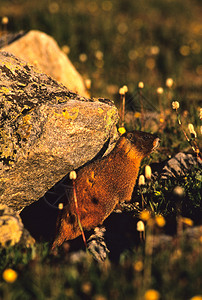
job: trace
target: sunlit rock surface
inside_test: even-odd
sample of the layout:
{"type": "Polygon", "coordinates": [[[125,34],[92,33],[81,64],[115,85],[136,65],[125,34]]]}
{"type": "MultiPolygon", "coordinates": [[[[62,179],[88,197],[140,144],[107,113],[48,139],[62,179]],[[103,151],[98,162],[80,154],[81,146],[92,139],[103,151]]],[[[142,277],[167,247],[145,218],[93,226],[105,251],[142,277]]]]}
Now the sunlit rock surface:
{"type": "Polygon", "coordinates": [[[88,99],[70,91],[65,87],[54,80],[50,77],[34,68],[27,63],[6,52],[0,52],[0,202],[19,210],[42,197],[54,184],[60,180],[70,171],[82,165],[94,157],[102,148],[107,141],[112,141],[117,134],[116,128],[116,124],[118,120],[118,113],[116,108],[112,102],[106,99],[88,99]]]}
{"type": "Polygon", "coordinates": [[[89,96],[87,91],[82,77],[79,73],[75,68],[67,56],[59,47],[55,40],[50,36],[42,32],[36,30],[32,30],[24,35],[20,36],[10,44],[3,47],[2,50],[9,52],[35,66],[43,72],[49,75],[55,79],[59,82],[63,84],[69,89],[73,91],[78,93],[83,96],[89,96]]]}

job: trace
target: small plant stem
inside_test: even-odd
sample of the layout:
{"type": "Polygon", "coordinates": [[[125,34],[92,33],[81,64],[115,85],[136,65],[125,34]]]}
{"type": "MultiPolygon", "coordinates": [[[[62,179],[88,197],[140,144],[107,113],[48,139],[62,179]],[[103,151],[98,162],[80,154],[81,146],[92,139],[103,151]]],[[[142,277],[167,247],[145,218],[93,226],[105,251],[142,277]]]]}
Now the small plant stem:
{"type": "Polygon", "coordinates": [[[197,144],[195,140],[193,140],[189,139],[184,129],[183,130],[182,122],[181,122],[179,113],[178,112],[176,108],[176,111],[178,123],[187,141],[190,145],[193,151],[196,153],[197,157],[201,159],[201,156],[200,151],[197,144]]]}
{"type": "Polygon", "coordinates": [[[81,231],[82,236],[85,247],[87,248],[87,244],[85,236],[81,223],[79,214],[78,205],[77,197],[76,192],[75,184],[75,180],[73,180],[73,193],[74,199],[76,210],[78,221],[79,226],[81,231]]]}
{"type": "Polygon", "coordinates": [[[120,100],[119,115],[120,119],[119,120],[119,125],[122,126],[122,119],[123,113],[122,109],[123,105],[123,98],[121,93],[120,96],[120,100]]]}
{"type": "Polygon", "coordinates": [[[144,286],[144,289],[147,289],[150,285],[151,281],[152,259],[153,249],[152,236],[153,238],[152,231],[152,227],[148,226],[147,225],[147,229],[145,241],[145,253],[144,270],[144,278],[143,282],[144,286]]]}
{"type": "Polygon", "coordinates": [[[142,200],[142,209],[144,209],[144,204],[146,204],[146,202],[143,195],[141,187],[140,188],[140,192],[142,200]]]}
{"type": "Polygon", "coordinates": [[[143,103],[142,90],[140,89],[138,90],[140,98],[141,113],[141,130],[145,129],[144,128],[144,112],[143,103]]]}
{"type": "Polygon", "coordinates": [[[162,107],[162,103],[161,99],[162,101],[161,95],[158,94],[158,100],[160,112],[160,116],[163,117],[164,115],[162,107]]]}
{"type": "Polygon", "coordinates": [[[124,126],[125,120],[125,93],[122,97],[122,121],[121,126],[124,126]]]}

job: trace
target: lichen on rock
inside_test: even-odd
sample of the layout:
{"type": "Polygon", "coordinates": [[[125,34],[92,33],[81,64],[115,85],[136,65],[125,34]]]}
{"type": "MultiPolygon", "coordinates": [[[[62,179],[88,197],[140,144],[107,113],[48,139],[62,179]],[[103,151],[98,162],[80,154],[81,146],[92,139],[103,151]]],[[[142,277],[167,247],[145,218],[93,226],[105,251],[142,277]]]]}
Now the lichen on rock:
{"type": "Polygon", "coordinates": [[[13,55],[6,52],[0,52],[0,70],[1,74],[0,83],[0,196],[0,202],[12,206],[15,210],[19,210],[37,200],[44,195],[46,191],[65,176],[68,172],[81,166],[94,157],[109,139],[109,146],[113,140],[117,135],[116,125],[118,121],[118,111],[111,100],[101,99],[89,99],[79,95],[69,90],[64,86],[60,84],[50,77],[13,55]]]}

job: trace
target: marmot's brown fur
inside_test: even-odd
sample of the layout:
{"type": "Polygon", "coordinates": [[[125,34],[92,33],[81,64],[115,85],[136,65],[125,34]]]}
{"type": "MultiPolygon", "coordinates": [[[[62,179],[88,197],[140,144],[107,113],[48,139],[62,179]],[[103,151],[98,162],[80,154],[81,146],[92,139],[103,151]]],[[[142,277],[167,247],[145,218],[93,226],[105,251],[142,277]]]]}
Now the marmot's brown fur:
{"type": "MultiPolygon", "coordinates": [[[[155,137],[151,134],[139,131],[134,131],[132,132],[127,132],[121,136],[111,153],[99,160],[93,162],[79,170],[75,182],[75,188],[77,197],[79,218],[83,229],[90,230],[103,222],[111,213],[119,202],[130,201],[139,170],[140,164],[142,159],[159,146],[159,139],[155,137]]],[[[58,217],[56,237],[52,248],[63,243],[66,240],[71,240],[82,234],[78,223],[78,217],[76,211],[74,198],[72,192],[59,217],[58,217]]]]}

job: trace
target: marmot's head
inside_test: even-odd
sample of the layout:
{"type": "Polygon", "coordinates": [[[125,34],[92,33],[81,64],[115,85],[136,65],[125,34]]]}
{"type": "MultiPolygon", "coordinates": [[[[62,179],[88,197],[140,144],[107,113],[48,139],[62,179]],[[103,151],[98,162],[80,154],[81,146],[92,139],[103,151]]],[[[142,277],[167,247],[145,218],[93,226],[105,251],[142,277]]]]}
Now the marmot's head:
{"type": "Polygon", "coordinates": [[[122,135],[121,138],[124,137],[130,141],[135,147],[143,156],[147,156],[148,155],[158,147],[160,143],[160,139],[154,135],[146,132],[138,131],[134,131],[130,132],[127,132],[122,135]]]}

